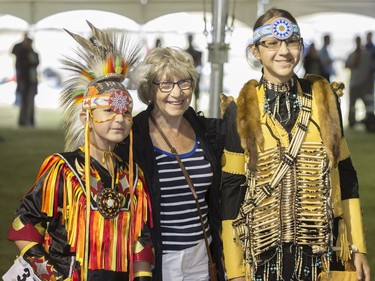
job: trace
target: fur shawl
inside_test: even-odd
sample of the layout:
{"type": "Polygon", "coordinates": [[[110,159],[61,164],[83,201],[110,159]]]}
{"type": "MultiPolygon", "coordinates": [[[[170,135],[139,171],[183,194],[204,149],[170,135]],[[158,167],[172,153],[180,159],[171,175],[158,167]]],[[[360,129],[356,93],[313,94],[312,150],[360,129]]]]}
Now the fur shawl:
{"type": "MultiPolygon", "coordinates": [[[[312,96],[319,109],[319,127],[321,134],[323,143],[326,149],[329,160],[330,168],[336,167],[340,156],[340,141],[342,137],[342,132],[339,114],[337,97],[330,85],[328,81],[319,76],[313,75],[309,75],[305,78],[310,81],[312,85],[312,96]]],[[[258,81],[254,80],[249,80],[243,87],[240,92],[237,102],[238,109],[237,116],[237,128],[241,141],[241,145],[250,158],[250,168],[253,172],[256,167],[258,155],[258,149],[263,152],[264,140],[260,123],[261,117],[257,92],[258,81]]]]}

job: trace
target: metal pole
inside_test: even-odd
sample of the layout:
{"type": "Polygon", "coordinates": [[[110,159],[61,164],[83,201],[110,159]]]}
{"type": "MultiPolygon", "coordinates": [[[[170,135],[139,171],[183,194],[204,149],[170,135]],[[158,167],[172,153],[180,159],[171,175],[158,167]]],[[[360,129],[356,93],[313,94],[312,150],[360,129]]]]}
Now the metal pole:
{"type": "Polygon", "coordinates": [[[220,95],[223,90],[224,63],[228,61],[228,44],[225,43],[225,28],[228,11],[228,0],[213,0],[213,20],[212,18],[213,24],[212,43],[208,44],[209,53],[209,57],[208,59],[211,64],[210,87],[210,96],[209,117],[220,117],[220,112],[219,108],[220,100],[220,95]]]}
{"type": "Polygon", "coordinates": [[[264,13],[265,9],[265,4],[268,4],[269,2],[269,0],[258,0],[257,5],[257,17],[258,17],[264,13]]]}

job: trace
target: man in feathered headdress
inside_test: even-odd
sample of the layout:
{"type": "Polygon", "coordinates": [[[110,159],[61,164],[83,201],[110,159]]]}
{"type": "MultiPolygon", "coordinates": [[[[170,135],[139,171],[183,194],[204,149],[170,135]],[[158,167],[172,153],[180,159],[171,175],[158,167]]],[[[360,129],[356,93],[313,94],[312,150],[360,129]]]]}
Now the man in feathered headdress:
{"type": "Polygon", "coordinates": [[[19,277],[23,280],[36,277],[42,280],[151,280],[151,268],[154,257],[148,229],[151,225],[149,199],[142,172],[132,160],[132,98],[123,83],[128,71],[139,60],[142,48],[141,41],[131,38],[129,34],[112,30],[99,30],[89,23],[92,33],[89,40],[67,31],[79,44],[77,59],[65,57],[62,61],[65,69],[72,74],[61,97],[66,133],[66,152],[51,155],[43,162],[34,186],[23,199],[16,213],[7,238],[14,241],[22,253],[16,263],[23,270],[15,273],[7,272],[9,280],[19,277]],[[116,145],[128,137],[130,138],[129,157],[128,163],[122,161],[114,152],[116,145]]]}

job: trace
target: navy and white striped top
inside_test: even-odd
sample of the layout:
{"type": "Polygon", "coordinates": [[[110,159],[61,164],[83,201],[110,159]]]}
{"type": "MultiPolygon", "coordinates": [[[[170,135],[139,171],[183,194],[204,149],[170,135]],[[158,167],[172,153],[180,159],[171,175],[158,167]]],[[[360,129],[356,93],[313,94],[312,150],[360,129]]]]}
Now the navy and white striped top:
{"type": "MultiPolygon", "coordinates": [[[[191,191],[176,159],[173,154],[154,147],[159,174],[161,194],[161,225],[163,249],[163,254],[186,249],[197,245],[204,237],[195,201],[191,191]]],[[[188,153],[179,155],[193,182],[197,195],[206,229],[209,237],[209,226],[207,218],[208,208],[205,200],[205,196],[208,188],[211,185],[213,177],[213,171],[211,165],[206,158],[198,140],[196,140],[194,148],[188,153]]]]}

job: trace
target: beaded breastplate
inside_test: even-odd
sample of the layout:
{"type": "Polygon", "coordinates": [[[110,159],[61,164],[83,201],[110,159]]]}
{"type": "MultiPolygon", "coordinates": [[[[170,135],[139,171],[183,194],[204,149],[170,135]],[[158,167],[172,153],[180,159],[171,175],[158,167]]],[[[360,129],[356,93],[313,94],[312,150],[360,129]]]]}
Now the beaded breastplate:
{"type": "MultiPolygon", "coordinates": [[[[269,188],[271,179],[280,172],[280,164],[289,153],[298,132],[301,128],[309,135],[309,126],[313,126],[310,122],[304,125],[300,122],[305,111],[311,111],[311,105],[301,103],[302,110],[298,115],[296,124],[292,131],[293,138],[289,145],[281,145],[280,141],[282,137],[275,124],[276,120],[272,115],[266,114],[266,130],[263,131],[265,139],[270,138],[279,139],[276,146],[258,152],[256,170],[247,170],[247,188],[244,200],[237,218],[233,223],[237,235],[243,246],[245,263],[251,266],[250,272],[254,273],[258,265],[265,265],[268,261],[262,260],[262,254],[273,249],[277,260],[276,264],[280,264],[282,260],[282,245],[289,244],[297,246],[308,246],[312,251],[314,257],[320,257],[324,258],[329,256],[333,242],[331,221],[332,217],[330,172],[327,154],[322,142],[304,142],[296,148],[296,155],[288,164],[289,168],[273,188],[269,188]]],[[[276,270],[281,277],[282,266],[276,267],[276,270]]],[[[302,258],[302,251],[296,255],[296,259],[302,258]]]]}

